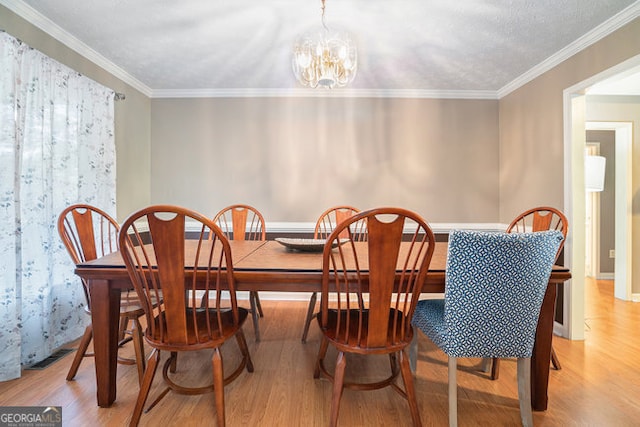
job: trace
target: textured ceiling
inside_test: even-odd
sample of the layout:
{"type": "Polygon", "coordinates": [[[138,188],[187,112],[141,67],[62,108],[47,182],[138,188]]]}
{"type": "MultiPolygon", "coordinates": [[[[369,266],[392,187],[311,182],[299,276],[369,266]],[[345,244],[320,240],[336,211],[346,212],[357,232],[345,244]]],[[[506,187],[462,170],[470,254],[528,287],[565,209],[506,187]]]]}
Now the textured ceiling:
{"type": "MultiPolygon", "coordinates": [[[[356,0],[326,0],[326,22],[329,27],[349,30],[358,43],[359,71],[350,88],[364,90],[417,91],[483,91],[498,92],[568,47],[577,45],[582,39],[623,16],[640,3],[633,0],[356,0]]],[[[53,27],[66,38],[77,39],[80,45],[119,70],[147,92],[250,90],[291,90],[299,87],[291,72],[291,46],[296,37],[307,31],[320,29],[321,0],[182,0],[0,0],[11,9],[26,11],[27,18],[51,33],[53,27]],[[37,23],[40,14],[47,18],[37,23]]]]}

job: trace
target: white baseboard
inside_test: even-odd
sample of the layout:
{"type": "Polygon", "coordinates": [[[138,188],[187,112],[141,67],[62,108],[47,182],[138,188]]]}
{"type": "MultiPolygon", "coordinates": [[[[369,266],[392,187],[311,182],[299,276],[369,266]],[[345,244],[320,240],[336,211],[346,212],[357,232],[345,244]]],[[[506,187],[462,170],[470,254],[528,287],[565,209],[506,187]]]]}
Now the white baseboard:
{"type": "MultiPolygon", "coordinates": [[[[281,301],[309,301],[312,294],[311,292],[276,292],[260,291],[259,296],[260,300],[281,301]]],[[[235,294],[238,300],[249,300],[249,291],[239,291],[235,294]]]]}
{"type": "MultiPolygon", "coordinates": [[[[278,301],[308,301],[313,293],[309,292],[276,292],[260,291],[259,296],[261,300],[278,301]]],[[[442,293],[422,293],[420,299],[444,299],[444,294],[442,293]]],[[[249,292],[245,291],[239,291],[235,294],[238,300],[249,300],[249,292]]],[[[318,299],[320,296],[318,292],[318,299]]]]}
{"type": "Polygon", "coordinates": [[[568,329],[566,326],[555,321],[554,320],[553,334],[559,336],[567,338],[569,336],[568,329]]]}

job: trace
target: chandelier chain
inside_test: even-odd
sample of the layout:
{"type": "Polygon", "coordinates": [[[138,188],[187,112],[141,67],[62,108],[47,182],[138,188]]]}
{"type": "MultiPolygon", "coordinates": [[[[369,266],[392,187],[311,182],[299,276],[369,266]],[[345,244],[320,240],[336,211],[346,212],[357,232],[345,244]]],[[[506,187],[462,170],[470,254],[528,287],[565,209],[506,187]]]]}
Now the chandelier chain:
{"type": "Polygon", "coordinates": [[[326,24],[325,19],[325,0],[322,0],[322,4],[321,9],[322,10],[321,19],[322,24],[326,31],[328,31],[329,30],[326,24]]]}

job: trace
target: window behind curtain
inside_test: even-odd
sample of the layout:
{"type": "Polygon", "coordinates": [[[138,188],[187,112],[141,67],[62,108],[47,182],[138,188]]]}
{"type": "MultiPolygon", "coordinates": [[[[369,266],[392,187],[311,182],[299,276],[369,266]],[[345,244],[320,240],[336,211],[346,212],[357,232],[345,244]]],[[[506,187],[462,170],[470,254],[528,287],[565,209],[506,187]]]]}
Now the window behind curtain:
{"type": "Polygon", "coordinates": [[[57,215],[69,204],[81,202],[93,204],[113,215],[115,208],[115,185],[114,92],[33,49],[4,32],[0,32],[0,381],[19,377],[21,366],[27,366],[46,358],[57,348],[81,335],[89,319],[84,312],[84,296],[79,279],[73,273],[74,267],[59,238],[56,227],[57,215]]]}

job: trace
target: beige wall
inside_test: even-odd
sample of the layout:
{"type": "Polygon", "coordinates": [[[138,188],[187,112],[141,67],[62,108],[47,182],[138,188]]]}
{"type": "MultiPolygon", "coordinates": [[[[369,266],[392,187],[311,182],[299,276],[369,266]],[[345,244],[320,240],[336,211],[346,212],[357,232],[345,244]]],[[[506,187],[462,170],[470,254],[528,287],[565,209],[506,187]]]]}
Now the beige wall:
{"type": "MultiPolygon", "coordinates": [[[[563,146],[563,90],[580,82],[640,53],[640,19],[636,19],[622,28],[582,51],[515,91],[501,99],[499,107],[500,129],[500,222],[507,222],[521,211],[537,205],[550,205],[564,210],[563,171],[564,167],[563,146]]],[[[639,181],[634,181],[635,189],[639,181]]]]}
{"type": "Polygon", "coordinates": [[[115,134],[117,158],[117,219],[121,221],[131,212],[149,204],[150,198],[150,144],[150,101],[147,97],[54,39],[16,15],[0,4],[0,28],[23,42],[71,68],[116,91],[126,95],[126,100],[115,102],[115,134]]]}
{"type": "Polygon", "coordinates": [[[598,273],[611,274],[615,271],[614,266],[615,262],[614,258],[610,258],[609,251],[615,249],[615,149],[615,131],[609,130],[588,130],[586,133],[586,142],[598,143],[599,149],[599,155],[605,157],[606,161],[604,186],[603,191],[596,193],[599,198],[599,269],[598,273]]]}
{"type": "Polygon", "coordinates": [[[347,204],[365,208],[386,205],[402,206],[420,212],[429,222],[495,222],[498,217],[498,102],[490,100],[396,99],[373,98],[214,98],[210,99],[153,99],[151,108],[152,148],[152,202],[181,204],[211,215],[229,203],[249,203],[261,210],[268,221],[312,222],[330,205],[347,204]]]}

